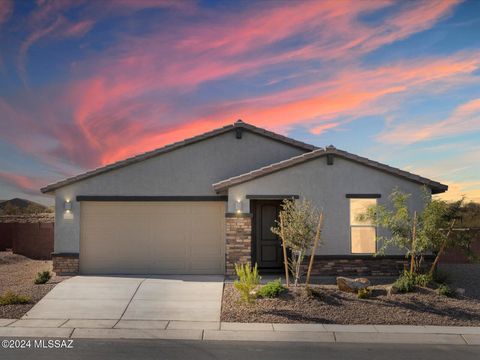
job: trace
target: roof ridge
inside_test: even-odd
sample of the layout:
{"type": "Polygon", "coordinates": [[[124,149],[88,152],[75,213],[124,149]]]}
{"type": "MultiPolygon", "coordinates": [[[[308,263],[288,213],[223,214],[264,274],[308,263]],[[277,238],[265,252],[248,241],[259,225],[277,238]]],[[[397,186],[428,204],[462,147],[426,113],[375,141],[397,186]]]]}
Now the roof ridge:
{"type": "Polygon", "coordinates": [[[185,146],[219,135],[239,127],[249,130],[257,134],[301,148],[307,151],[311,151],[317,148],[313,145],[302,142],[247,123],[239,119],[233,124],[229,124],[176,142],[168,144],[158,148],[141,153],[113,163],[98,167],[94,169],[85,172],[48,185],[39,190],[43,193],[47,193],[72,183],[92,177],[100,174],[106,172],[127,166],[133,163],[139,162],[176,149],[185,146]]]}

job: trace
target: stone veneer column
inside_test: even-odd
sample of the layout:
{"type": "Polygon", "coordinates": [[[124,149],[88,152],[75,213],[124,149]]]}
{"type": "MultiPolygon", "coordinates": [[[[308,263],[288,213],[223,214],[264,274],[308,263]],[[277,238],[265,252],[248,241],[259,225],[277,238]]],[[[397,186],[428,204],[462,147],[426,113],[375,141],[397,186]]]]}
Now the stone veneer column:
{"type": "Polygon", "coordinates": [[[225,255],[226,261],[226,269],[225,271],[226,275],[235,275],[235,263],[243,264],[251,262],[251,250],[252,228],[252,219],[251,214],[226,214],[226,251],[225,255]]]}
{"type": "Polygon", "coordinates": [[[52,254],[53,271],[58,275],[75,275],[79,273],[79,255],[74,253],[66,253],[62,254],[52,254]]]}

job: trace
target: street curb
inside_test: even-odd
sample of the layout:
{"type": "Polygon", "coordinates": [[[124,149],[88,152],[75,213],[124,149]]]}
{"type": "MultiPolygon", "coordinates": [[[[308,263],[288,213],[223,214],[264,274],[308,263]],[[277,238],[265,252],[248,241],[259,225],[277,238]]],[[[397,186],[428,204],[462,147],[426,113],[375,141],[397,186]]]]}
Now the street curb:
{"type": "MultiPolygon", "coordinates": [[[[220,323],[216,324],[184,322],[180,329],[169,328],[168,323],[157,322],[158,328],[146,326],[142,328],[108,327],[66,327],[67,320],[58,322],[61,326],[51,327],[52,323],[47,323],[39,318],[38,323],[45,325],[35,327],[34,320],[30,319],[28,323],[13,319],[0,319],[4,325],[0,327],[0,338],[28,337],[39,338],[105,339],[157,339],[180,340],[212,341],[299,342],[350,343],[415,344],[462,345],[480,345],[480,327],[462,327],[387,325],[346,325],[324,324],[280,324],[258,323],[220,323]]],[[[82,320],[87,323],[91,321],[93,325],[94,320],[82,320]]],[[[177,326],[182,322],[176,321],[177,326]]]]}

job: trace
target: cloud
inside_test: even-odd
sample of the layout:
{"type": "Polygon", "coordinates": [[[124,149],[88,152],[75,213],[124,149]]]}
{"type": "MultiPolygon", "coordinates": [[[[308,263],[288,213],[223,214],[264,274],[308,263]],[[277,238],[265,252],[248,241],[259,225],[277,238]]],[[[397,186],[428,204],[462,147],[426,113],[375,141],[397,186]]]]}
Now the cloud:
{"type": "Polygon", "coordinates": [[[0,2],[0,26],[8,20],[13,12],[13,2],[9,0],[3,0],[1,1],[0,2]]]}
{"type": "Polygon", "coordinates": [[[379,140],[386,143],[399,144],[409,144],[417,142],[431,140],[445,137],[449,137],[466,133],[480,131],[480,98],[477,98],[460,105],[454,110],[450,117],[424,125],[418,124],[418,122],[403,122],[387,129],[383,133],[378,136],[379,140]]]}
{"type": "Polygon", "coordinates": [[[17,189],[26,194],[33,195],[40,195],[40,187],[45,184],[45,180],[37,177],[30,177],[23,175],[12,173],[0,171],[0,183],[4,183],[17,189]]]}

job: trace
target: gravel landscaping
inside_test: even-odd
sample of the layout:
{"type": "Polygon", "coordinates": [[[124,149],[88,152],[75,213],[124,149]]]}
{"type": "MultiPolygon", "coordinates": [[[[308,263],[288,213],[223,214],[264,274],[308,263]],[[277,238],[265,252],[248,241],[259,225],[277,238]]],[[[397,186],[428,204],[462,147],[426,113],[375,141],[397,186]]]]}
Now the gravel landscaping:
{"type": "Polygon", "coordinates": [[[4,294],[5,292],[10,290],[19,295],[27,296],[31,298],[30,302],[26,304],[8,305],[0,306],[0,318],[20,318],[37,302],[47,294],[61,279],[51,279],[47,284],[39,285],[34,285],[34,280],[38,272],[46,270],[52,270],[52,262],[43,260],[33,260],[26,257],[8,252],[0,252],[0,294],[4,294]]]}
{"type": "Polygon", "coordinates": [[[450,298],[436,294],[434,290],[424,288],[420,288],[414,293],[386,295],[384,286],[374,286],[373,296],[368,299],[358,299],[356,294],[341,292],[334,285],[316,285],[312,287],[316,295],[307,295],[305,288],[292,288],[275,299],[257,299],[254,305],[248,305],[240,301],[240,296],[231,283],[226,283],[224,291],[221,320],[231,322],[303,323],[362,324],[411,325],[471,326],[480,326],[480,300],[465,298],[450,298]]]}

